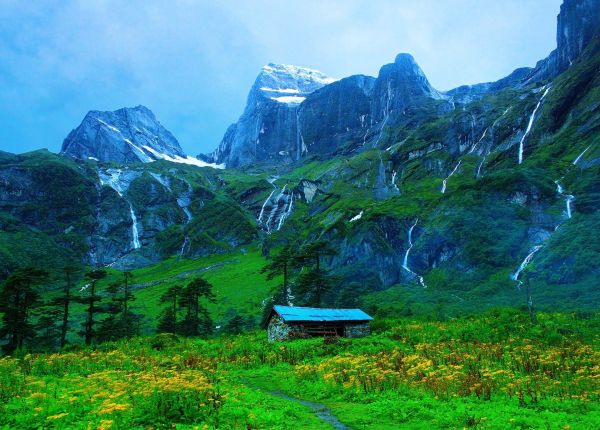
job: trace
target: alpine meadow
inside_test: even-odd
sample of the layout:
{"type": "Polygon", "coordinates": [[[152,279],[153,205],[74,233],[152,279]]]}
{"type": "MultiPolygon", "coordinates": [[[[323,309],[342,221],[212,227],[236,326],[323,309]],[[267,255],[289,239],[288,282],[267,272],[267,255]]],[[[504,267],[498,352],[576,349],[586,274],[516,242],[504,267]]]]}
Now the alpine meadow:
{"type": "MultiPolygon", "coordinates": [[[[149,42],[138,53],[137,14],[126,32],[116,22],[86,55],[105,61],[102,44],[124,48],[109,59],[110,70],[92,64],[107,80],[95,83],[94,97],[118,100],[130,100],[133,107],[82,112],[57,153],[45,148],[23,153],[8,132],[0,137],[0,429],[313,429],[364,430],[405,429],[600,429],[600,0],[563,0],[557,15],[555,49],[533,67],[521,67],[497,81],[436,90],[417,62],[418,53],[400,53],[375,76],[355,75],[337,79],[312,68],[270,62],[260,70],[248,94],[242,114],[207,151],[199,144],[191,154],[154,114],[170,110],[177,123],[216,128],[209,119],[195,118],[178,99],[153,111],[140,104],[162,91],[136,77],[125,91],[125,69],[161,47],[149,42]],[[139,101],[128,96],[141,90],[139,101]]],[[[78,17],[70,8],[102,10],[85,18],[98,22],[130,7],[116,2],[40,2],[40,7],[6,1],[0,33],[0,66],[24,54],[32,68],[16,74],[1,66],[0,113],[20,109],[21,86],[64,63],[74,77],[81,68],[58,45],[88,46],[56,30],[57,50],[27,45],[34,37],[51,38],[44,13],[78,17]],[[37,55],[51,65],[45,71],[34,66],[37,55]],[[20,28],[16,16],[33,19],[20,28]]],[[[175,1],[172,7],[213,11],[193,27],[201,48],[215,58],[242,54],[221,51],[198,35],[222,25],[240,51],[253,31],[235,28],[233,16],[219,22],[217,11],[229,6],[175,1]]],[[[50,87],[36,99],[31,120],[0,114],[0,129],[27,128],[32,121],[44,125],[51,110],[72,108],[76,95],[59,73],[51,79],[69,97],[50,101],[50,87]]],[[[172,74],[150,69],[151,82],[179,83],[181,92],[192,91],[184,71],[198,63],[170,64],[179,48],[172,45],[161,66],[172,67],[172,74]]],[[[158,17],[168,9],[165,2],[134,2],[159,38],[172,40],[158,17]]],[[[237,85],[234,72],[223,72],[221,80],[204,84],[207,91],[224,92],[212,102],[213,116],[231,110],[224,84],[237,85]]],[[[416,14],[417,3],[380,1],[370,2],[369,8],[396,11],[399,19],[416,14]]],[[[332,17],[346,16],[356,1],[342,2],[326,1],[332,17]]],[[[254,9],[238,4],[248,23],[270,8],[261,0],[254,9]]],[[[294,39],[282,33],[276,42],[295,52],[294,39]]],[[[492,31],[501,31],[512,16],[498,16],[492,31]]],[[[315,15],[309,31],[318,31],[323,18],[315,15]]],[[[49,139],[33,142],[39,148],[60,144],[49,139]]],[[[450,26],[446,37],[470,31],[450,26]]],[[[443,10],[452,8],[449,2],[430,0],[443,10]]],[[[245,71],[241,61],[222,60],[245,71]]],[[[193,70],[198,81],[209,79],[199,70],[193,70]]],[[[182,18],[180,34],[186,34],[188,22],[182,18]]],[[[270,47],[263,37],[256,52],[270,47]]]]}

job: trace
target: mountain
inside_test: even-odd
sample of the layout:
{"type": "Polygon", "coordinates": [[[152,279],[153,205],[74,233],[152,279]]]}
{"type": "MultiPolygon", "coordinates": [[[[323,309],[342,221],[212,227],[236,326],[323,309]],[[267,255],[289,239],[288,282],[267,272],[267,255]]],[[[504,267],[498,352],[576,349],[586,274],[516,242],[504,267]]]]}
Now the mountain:
{"type": "Polygon", "coordinates": [[[431,100],[444,100],[449,99],[432,87],[421,69],[410,54],[399,54],[393,63],[382,66],[378,78],[359,75],[337,81],[315,71],[294,66],[281,66],[270,64],[263,68],[250,92],[244,113],[236,124],[229,127],[220,145],[212,154],[198,156],[205,160],[216,163],[223,163],[230,167],[238,167],[254,163],[270,165],[297,161],[308,155],[332,154],[344,148],[347,143],[362,140],[365,144],[368,137],[377,140],[391,116],[407,115],[412,117],[411,108],[424,106],[431,100]]]}
{"type": "Polygon", "coordinates": [[[207,166],[207,164],[185,154],[176,138],[167,130],[160,123],[149,109],[141,105],[133,108],[123,108],[112,112],[90,111],[76,129],[72,130],[63,142],[61,153],[77,159],[128,164],[133,163],[147,163],[163,159],[174,162],[201,166],[207,166]]]}
{"type": "Polygon", "coordinates": [[[249,164],[256,161],[266,161],[271,163],[288,162],[300,158],[296,146],[297,137],[298,107],[310,93],[336,80],[318,71],[301,67],[271,63],[263,67],[250,91],[244,112],[236,124],[230,126],[219,146],[212,154],[198,157],[208,161],[234,167],[249,164]]]}
{"type": "MultiPolygon", "coordinates": [[[[100,157],[97,147],[115,148],[127,139],[149,156],[169,149],[134,140],[124,120],[89,114],[79,131],[90,130],[83,146],[97,152],[36,153],[17,155],[0,153],[0,269],[5,274],[25,263],[40,261],[52,266],[76,258],[90,265],[135,268],[179,277],[198,269],[195,258],[221,255],[223,289],[233,276],[237,285],[248,282],[248,289],[232,291],[231,295],[254,294],[248,301],[256,312],[272,297],[263,289],[254,289],[261,267],[286,244],[295,250],[323,240],[336,252],[322,257],[321,267],[335,275],[340,284],[322,296],[329,306],[353,307],[368,304],[380,315],[408,312],[454,316],[495,306],[533,303],[546,309],[597,310],[600,296],[600,242],[594,233],[600,228],[600,51],[599,26],[593,17],[600,0],[565,1],[558,19],[558,31],[565,36],[549,59],[567,68],[522,68],[496,82],[464,86],[445,93],[435,90],[410,54],[400,54],[375,77],[356,75],[335,81],[314,70],[270,64],[262,70],[250,93],[242,118],[228,129],[216,152],[203,158],[204,163],[225,163],[227,169],[204,169],[171,162],[181,155],[174,152],[153,163],[139,163],[134,151],[118,163],[119,152],[100,157]],[[571,52],[568,64],[560,63],[563,53],[571,52]],[[89,158],[111,161],[110,165],[89,158]]],[[[299,304],[304,298],[294,282],[303,272],[292,267],[290,289],[299,304]]],[[[164,284],[145,285],[152,297],[160,297],[164,284]]]]}

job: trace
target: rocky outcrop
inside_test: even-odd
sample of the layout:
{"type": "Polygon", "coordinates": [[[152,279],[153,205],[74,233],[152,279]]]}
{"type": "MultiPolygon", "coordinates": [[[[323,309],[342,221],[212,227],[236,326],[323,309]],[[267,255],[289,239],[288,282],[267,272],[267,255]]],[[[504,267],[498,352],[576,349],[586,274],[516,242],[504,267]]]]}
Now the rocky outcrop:
{"type": "Polygon", "coordinates": [[[336,80],[318,71],[306,68],[288,65],[280,65],[271,63],[263,67],[249,93],[245,110],[237,123],[229,127],[219,146],[212,154],[198,156],[207,162],[223,163],[229,167],[235,167],[255,163],[287,163],[300,158],[303,148],[299,145],[298,122],[298,109],[301,103],[313,92],[336,80]]]}
{"type": "Polygon", "coordinates": [[[371,98],[375,78],[361,75],[357,75],[340,80],[312,93],[301,105],[299,111],[298,137],[300,150],[302,155],[313,154],[332,154],[345,144],[362,140],[367,136],[371,122],[371,98]]]}
{"type": "Polygon", "coordinates": [[[396,56],[394,63],[387,64],[381,68],[377,79],[374,84],[372,97],[371,114],[374,122],[384,122],[392,114],[398,114],[404,111],[407,107],[416,105],[424,98],[443,99],[443,95],[432,87],[421,69],[410,54],[403,53],[396,56]]]}
{"type": "MultiPolygon", "coordinates": [[[[313,70],[292,66],[269,64],[263,68],[249,94],[245,111],[237,123],[229,127],[217,149],[211,154],[198,156],[207,162],[224,163],[231,168],[255,163],[271,165],[296,161],[308,155],[328,155],[344,150],[352,152],[372,141],[379,143],[382,130],[403,116],[411,119],[423,113],[407,112],[407,108],[425,106],[431,99],[444,100],[449,99],[430,85],[424,73],[409,54],[399,54],[394,63],[383,66],[377,78],[360,75],[353,76],[337,81],[313,70]]],[[[442,111],[448,111],[450,104],[445,101],[442,111]]]]}
{"type": "Polygon", "coordinates": [[[77,128],[71,131],[63,143],[61,153],[76,158],[85,160],[89,159],[108,162],[125,163],[150,162],[160,159],[169,158],[173,159],[186,157],[177,140],[171,133],[160,124],[152,112],[144,106],[138,106],[133,108],[123,108],[112,112],[90,111],[77,128]]]}

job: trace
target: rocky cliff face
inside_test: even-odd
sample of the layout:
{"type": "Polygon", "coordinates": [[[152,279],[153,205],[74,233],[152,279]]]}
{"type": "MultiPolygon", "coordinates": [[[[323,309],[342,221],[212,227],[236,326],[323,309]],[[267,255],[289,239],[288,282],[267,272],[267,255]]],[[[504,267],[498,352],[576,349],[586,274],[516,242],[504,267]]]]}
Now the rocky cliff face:
{"type": "Polygon", "coordinates": [[[307,155],[331,154],[341,150],[355,150],[369,141],[378,143],[382,129],[390,125],[409,108],[423,106],[429,100],[444,100],[448,98],[433,88],[420,68],[410,54],[399,54],[394,63],[383,66],[377,78],[359,75],[336,81],[323,75],[319,72],[293,66],[268,65],[264,67],[249,95],[246,108],[239,121],[228,129],[220,145],[212,154],[201,156],[205,161],[228,164],[231,168],[255,163],[271,165],[296,161],[307,155]]]}
{"type": "Polygon", "coordinates": [[[374,122],[386,121],[390,115],[404,111],[407,107],[417,105],[422,98],[442,99],[443,95],[432,87],[421,69],[410,54],[399,54],[396,58],[394,62],[383,66],[380,70],[378,77],[374,84],[371,109],[374,122]]]}
{"type": "Polygon", "coordinates": [[[371,108],[371,99],[375,78],[361,75],[346,78],[328,85],[309,95],[299,108],[298,117],[298,139],[296,152],[302,156],[316,154],[331,154],[346,144],[359,141],[367,136],[372,121],[371,108]]]}
{"type": "Polygon", "coordinates": [[[565,70],[578,58],[594,35],[600,30],[600,0],[565,0],[561,7],[557,21],[556,73],[560,73],[565,70]]]}
{"type": "Polygon", "coordinates": [[[538,62],[535,68],[523,82],[528,83],[553,78],[568,69],[577,59],[595,35],[600,34],[600,0],[565,0],[561,6],[557,21],[557,48],[546,58],[538,62]]]}
{"type": "Polygon", "coordinates": [[[144,106],[139,106],[132,108],[124,108],[111,112],[90,111],[85,117],[80,125],[69,134],[63,143],[61,153],[80,159],[93,159],[101,161],[123,163],[149,162],[165,158],[182,158],[186,157],[178,142],[174,136],[160,124],[152,112],[144,106]]]}
{"type": "Polygon", "coordinates": [[[308,95],[335,80],[316,70],[288,65],[271,64],[263,67],[249,93],[245,110],[236,124],[230,126],[218,148],[212,154],[199,156],[208,161],[225,164],[229,167],[235,167],[255,162],[270,163],[288,163],[299,158],[303,149],[298,146],[298,108],[308,95]]]}

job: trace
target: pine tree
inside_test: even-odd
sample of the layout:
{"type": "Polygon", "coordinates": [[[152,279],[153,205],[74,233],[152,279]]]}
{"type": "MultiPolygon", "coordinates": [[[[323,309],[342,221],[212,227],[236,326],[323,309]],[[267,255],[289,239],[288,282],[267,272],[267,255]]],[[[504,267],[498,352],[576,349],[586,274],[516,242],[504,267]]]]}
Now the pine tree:
{"type": "Polygon", "coordinates": [[[177,317],[178,302],[183,290],[181,286],[177,285],[169,288],[161,297],[160,302],[168,305],[163,311],[157,327],[157,332],[168,333],[178,333],[179,329],[177,317]]]}
{"type": "Polygon", "coordinates": [[[247,325],[246,319],[241,315],[237,314],[230,319],[226,324],[223,329],[224,332],[230,334],[239,334],[243,332],[247,325]]]}
{"type": "Polygon", "coordinates": [[[103,319],[98,330],[98,337],[99,341],[109,341],[134,336],[139,333],[139,324],[141,317],[130,310],[129,304],[136,299],[131,292],[129,280],[134,276],[129,272],[123,272],[123,283],[117,282],[113,282],[107,287],[107,291],[111,296],[110,302],[101,308],[102,312],[109,315],[103,319]]]}
{"type": "Polygon", "coordinates": [[[288,304],[291,300],[291,292],[289,282],[289,277],[292,266],[295,260],[295,257],[290,246],[286,245],[272,260],[270,263],[261,269],[261,273],[266,273],[269,281],[279,276],[283,276],[283,285],[279,288],[283,291],[284,296],[281,304],[288,304]]]}
{"type": "Polygon", "coordinates": [[[312,242],[303,246],[297,256],[295,257],[296,265],[304,266],[312,262],[317,272],[321,272],[321,257],[337,255],[337,251],[326,241],[321,240],[319,241],[312,242]]]}
{"type": "Polygon", "coordinates": [[[216,299],[212,291],[212,285],[207,281],[201,278],[196,278],[189,283],[182,291],[180,305],[186,309],[186,315],[180,325],[180,333],[186,336],[192,336],[207,335],[211,333],[213,323],[208,312],[207,308],[200,303],[200,299],[204,298],[208,302],[214,303],[216,299]]]}
{"type": "Polygon", "coordinates": [[[30,319],[31,311],[40,305],[40,296],[35,288],[47,280],[48,272],[34,268],[25,268],[17,270],[6,280],[0,293],[0,311],[3,315],[2,317],[3,325],[0,329],[0,338],[8,338],[8,342],[3,348],[7,353],[11,353],[18,349],[23,348],[25,341],[35,336],[35,328],[30,319]]]}
{"type": "Polygon", "coordinates": [[[60,334],[59,345],[61,348],[65,346],[67,337],[71,303],[74,299],[72,293],[72,289],[80,272],[80,267],[74,266],[65,266],[63,269],[65,283],[61,295],[53,299],[51,303],[60,310],[60,317],[62,321],[60,327],[60,334]]]}
{"type": "Polygon", "coordinates": [[[299,297],[301,297],[303,302],[302,304],[306,306],[321,307],[323,304],[323,296],[328,292],[338,285],[340,280],[336,277],[329,275],[326,271],[313,268],[302,272],[296,281],[296,289],[299,297]]]}
{"type": "Polygon", "coordinates": [[[302,247],[299,254],[295,258],[296,265],[303,267],[303,271],[298,277],[296,281],[296,286],[297,296],[301,297],[304,305],[313,306],[317,307],[322,306],[323,299],[323,295],[339,284],[339,279],[331,275],[321,267],[321,258],[325,256],[332,256],[337,254],[336,250],[330,246],[328,242],[322,241],[315,241],[302,247]],[[313,265],[309,269],[306,268],[307,265],[313,265]]]}
{"type": "Polygon", "coordinates": [[[96,294],[97,282],[107,277],[107,273],[105,270],[100,269],[98,270],[93,270],[85,274],[85,278],[90,282],[83,289],[87,296],[81,298],[80,302],[88,305],[86,311],[87,315],[85,323],[83,324],[84,330],[78,334],[84,336],[86,345],[90,345],[94,337],[95,333],[94,327],[96,323],[95,317],[101,310],[95,306],[102,298],[96,294]]]}

